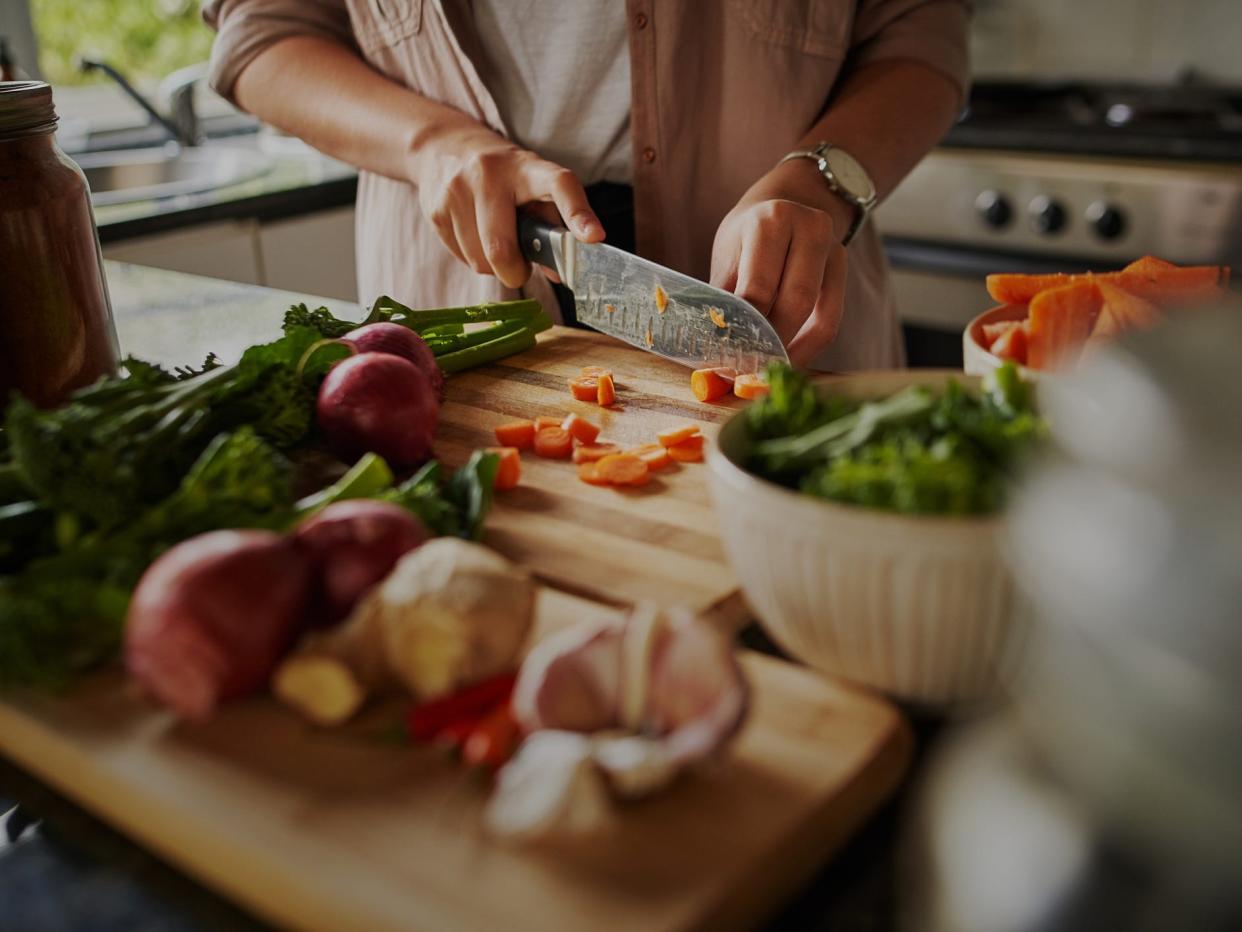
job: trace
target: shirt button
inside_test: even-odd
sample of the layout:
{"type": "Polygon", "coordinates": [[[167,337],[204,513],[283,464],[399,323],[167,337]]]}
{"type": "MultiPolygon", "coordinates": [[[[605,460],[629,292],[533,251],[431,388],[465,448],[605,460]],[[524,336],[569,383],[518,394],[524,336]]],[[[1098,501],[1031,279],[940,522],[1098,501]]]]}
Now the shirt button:
{"type": "Polygon", "coordinates": [[[636,28],[640,30],[645,28],[648,23],[648,16],[644,13],[639,13],[635,16],[634,23],[636,28]]]}
{"type": "Polygon", "coordinates": [[[642,157],[643,161],[649,164],[654,162],[656,158],[656,151],[651,147],[647,147],[642,150],[642,157]]]}

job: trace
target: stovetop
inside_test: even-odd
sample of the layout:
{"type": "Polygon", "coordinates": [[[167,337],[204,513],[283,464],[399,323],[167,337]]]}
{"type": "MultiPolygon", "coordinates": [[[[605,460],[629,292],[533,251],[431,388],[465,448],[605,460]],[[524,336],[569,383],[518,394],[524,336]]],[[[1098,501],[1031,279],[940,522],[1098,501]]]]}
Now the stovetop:
{"type": "Polygon", "coordinates": [[[1242,87],[1220,87],[1189,78],[1165,85],[1096,84],[1081,82],[1044,83],[984,81],[975,84],[967,111],[944,142],[949,146],[1127,157],[1242,162],[1242,87]]]}

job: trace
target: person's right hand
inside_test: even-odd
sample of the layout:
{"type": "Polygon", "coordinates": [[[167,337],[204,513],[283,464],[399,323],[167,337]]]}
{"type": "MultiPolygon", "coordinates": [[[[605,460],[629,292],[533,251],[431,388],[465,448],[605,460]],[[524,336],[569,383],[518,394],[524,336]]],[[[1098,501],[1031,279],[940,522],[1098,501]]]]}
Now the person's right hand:
{"type": "Polygon", "coordinates": [[[543,203],[553,205],[570,231],[582,242],[598,242],[604,238],[604,229],[588,202],[583,186],[572,172],[510,142],[475,122],[438,131],[412,154],[412,180],[417,185],[421,209],[451,252],[479,274],[494,274],[506,287],[520,288],[530,276],[530,264],[521,256],[516,233],[517,209],[523,205],[543,203]]]}

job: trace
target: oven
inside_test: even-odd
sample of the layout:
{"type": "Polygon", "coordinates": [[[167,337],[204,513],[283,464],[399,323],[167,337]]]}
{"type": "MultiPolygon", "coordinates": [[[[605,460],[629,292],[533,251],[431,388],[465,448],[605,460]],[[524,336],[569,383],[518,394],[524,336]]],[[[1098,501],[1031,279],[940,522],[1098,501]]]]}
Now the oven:
{"type": "Polygon", "coordinates": [[[1231,90],[1191,81],[1165,86],[1074,83],[981,82],[974,87],[968,111],[939,148],[928,156],[875,213],[883,235],[911,365],[961,366],[961,333],[968,321],[990,305],[982,280],[990,272],[1042,272],[1116,269],[1147,253],[1183,264],[1226,264],[1242,268],[1242,89],[1231,90]]]}

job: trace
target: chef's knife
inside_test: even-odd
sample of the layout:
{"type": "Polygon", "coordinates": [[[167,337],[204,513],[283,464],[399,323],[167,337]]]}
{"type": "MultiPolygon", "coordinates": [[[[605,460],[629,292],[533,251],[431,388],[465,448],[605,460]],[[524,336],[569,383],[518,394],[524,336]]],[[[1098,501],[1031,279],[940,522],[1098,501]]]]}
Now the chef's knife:
{"type": "Polygon", "coordinates": [[[566,229],[554,227],[525,214],[519,217],[518,231],[522,252],[528,260],[555,270],[565,286],[573,292],[578,321],[609,335],[692,368],[730,366],[740,373],[759,372],[771,361],[789,362],[787,353],[770,322],[749,303],[729,293],[609,245],[580,243],[566,229]]]}

